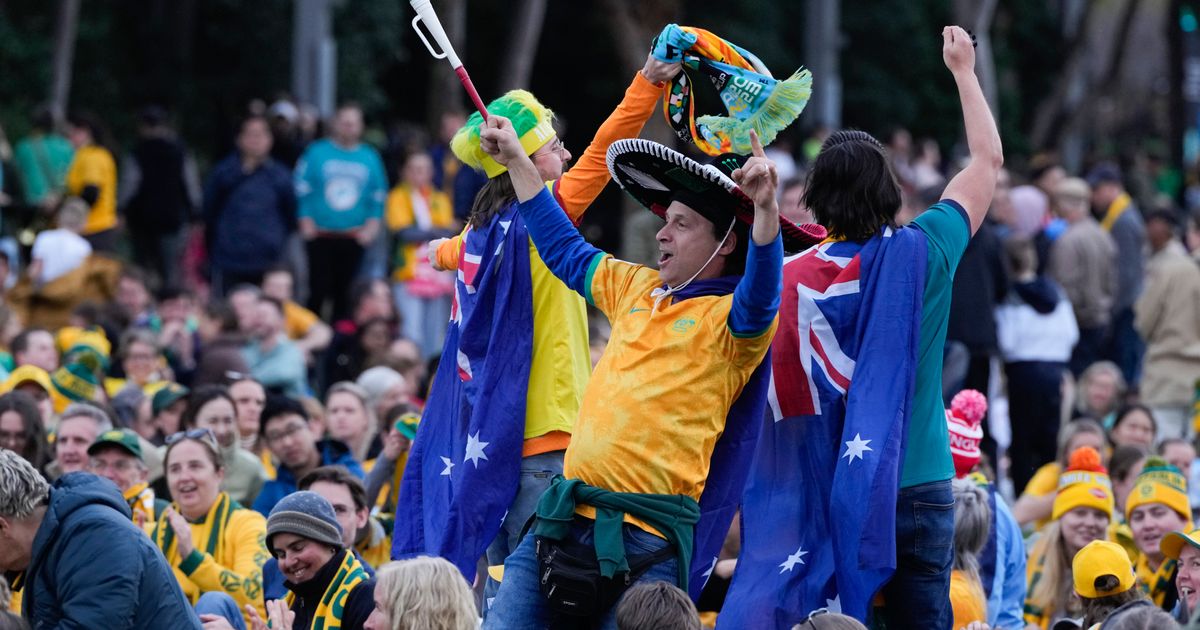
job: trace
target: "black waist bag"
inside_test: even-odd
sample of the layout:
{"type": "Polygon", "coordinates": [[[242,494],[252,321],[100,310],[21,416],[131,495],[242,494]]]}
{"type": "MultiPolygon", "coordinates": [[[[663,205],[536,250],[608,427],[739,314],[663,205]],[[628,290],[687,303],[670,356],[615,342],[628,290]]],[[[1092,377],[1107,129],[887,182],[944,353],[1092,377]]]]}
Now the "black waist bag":
{"type": "Polygon", "coordinates": [[[561,615],[573,617],[596,617],[608,611],[634,582],[651,567],[674,556],[675,551],[672,545],[651,553],[626,556],[630,571],[617,573],[611,578],[602,577],[594,545],[565,540],[552,540],[540,536],[535,538],[539,572],[539,586],[551,609],[561,615]]]}

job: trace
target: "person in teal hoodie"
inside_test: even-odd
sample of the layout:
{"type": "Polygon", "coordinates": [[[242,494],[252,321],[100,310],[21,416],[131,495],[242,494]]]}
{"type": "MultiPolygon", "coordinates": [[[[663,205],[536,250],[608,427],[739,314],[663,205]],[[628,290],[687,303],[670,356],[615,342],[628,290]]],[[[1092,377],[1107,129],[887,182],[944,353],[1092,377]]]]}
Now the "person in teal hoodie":
{"type": "Polygon", "coordinates": [[[362,110],[355,104],[342,104],[334,115],[330,137],[312,143],[301,156],[294,173],[300,230],[306,242],[310,277],[309,308],[321,315],[326,302],[332,302],[331,322],[347,316],[347,288],[361,266],[365,252],[379,238],[387,181],[381,159],[375,149],[361,142],[363,127],[362,110]]]}

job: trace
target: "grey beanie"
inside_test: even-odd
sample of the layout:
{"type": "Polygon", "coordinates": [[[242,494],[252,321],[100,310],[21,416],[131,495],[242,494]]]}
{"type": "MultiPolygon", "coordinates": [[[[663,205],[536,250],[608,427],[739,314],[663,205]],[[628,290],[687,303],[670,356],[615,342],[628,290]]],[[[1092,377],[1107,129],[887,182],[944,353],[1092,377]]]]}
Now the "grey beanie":
{"type": "Polygon", "coordinates": [[[271,511],[267,521],[266,541],[269,549],[274,534],[288,533],[339,548],[343,548],[342,529],[336,518],[332,505],[323,497],[311,491],[299,491],[286,496],[278,502],[271,511]]]}

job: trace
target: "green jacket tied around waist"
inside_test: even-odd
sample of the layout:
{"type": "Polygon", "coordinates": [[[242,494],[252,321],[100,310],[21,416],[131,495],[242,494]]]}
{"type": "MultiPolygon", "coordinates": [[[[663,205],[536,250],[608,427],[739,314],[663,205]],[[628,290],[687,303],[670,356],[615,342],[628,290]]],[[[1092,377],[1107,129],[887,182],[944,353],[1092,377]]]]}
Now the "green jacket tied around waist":
{"type": "Polygon", "coordinates": [[[695,525],[699,522],[700,508],[696,501],[684,495],[622,493],[591,486],[577,479],[566,479],[560,475],[555,477],[549,488],[540,499],[536,513],[538,517],[533,531],[535,535],[559,541],[566,537],[575,514],[577,503],[595,507],[594,544],[602,576],[611,578],[618,572],[629,571],[622,534],[622,527],[626,513],[643,521],[666,535],[667,541],[675,546],[678,560],[680,587],[687,591],[695,525]]]}

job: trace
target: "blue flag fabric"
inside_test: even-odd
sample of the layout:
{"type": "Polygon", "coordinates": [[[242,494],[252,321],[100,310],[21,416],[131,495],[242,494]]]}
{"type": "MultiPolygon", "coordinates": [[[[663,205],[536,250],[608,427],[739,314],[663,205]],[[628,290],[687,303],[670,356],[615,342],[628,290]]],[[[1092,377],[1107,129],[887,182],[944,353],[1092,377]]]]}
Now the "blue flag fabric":
{"type": "Polygon", "coordinates": [[[863,242],[828,242],[785,261],[780,327],[772,347],[771,413],[766,415],[742,505],[742,548],[738,566],[718,622],[719,628],[788,628],[805,620],[813,610],[824,608],[865,620],[874,595],[896,570],[895,511],[904,438],[914,390],[925,274],[926,239],[918,229],[887,230],[863,242]]]}
{"type": "Polygon", "coordinates": [[[470,228],[464,238],[451,314],[442,356],[402,480],[394,532],[392,559],[423,555],[442,556],[456,565],[470,583],[475,577],[477,562],[497,534],[518,489],[533,335],[532,292],[527,231],[514,203],[483,228],[470,228]]]}
{"type": "MultiPolygon", "coordinates": [[[[758,368],[754,371],[727,414],[726,424],[710,458],[710,469],[699,502],[701,512],[700,519],[695,528],[688,586],[689,595],[697,601],[713,571],[730,525],[739,505],[749,472],[766,407],[770,375],[771,355],[769,350],[758,368]]],[[[701,296],[730,294],[734,291],[741,276],[725,276],[712,279],[695,281],[674,294],[675,299],[682,300],[701,296]]]]}

